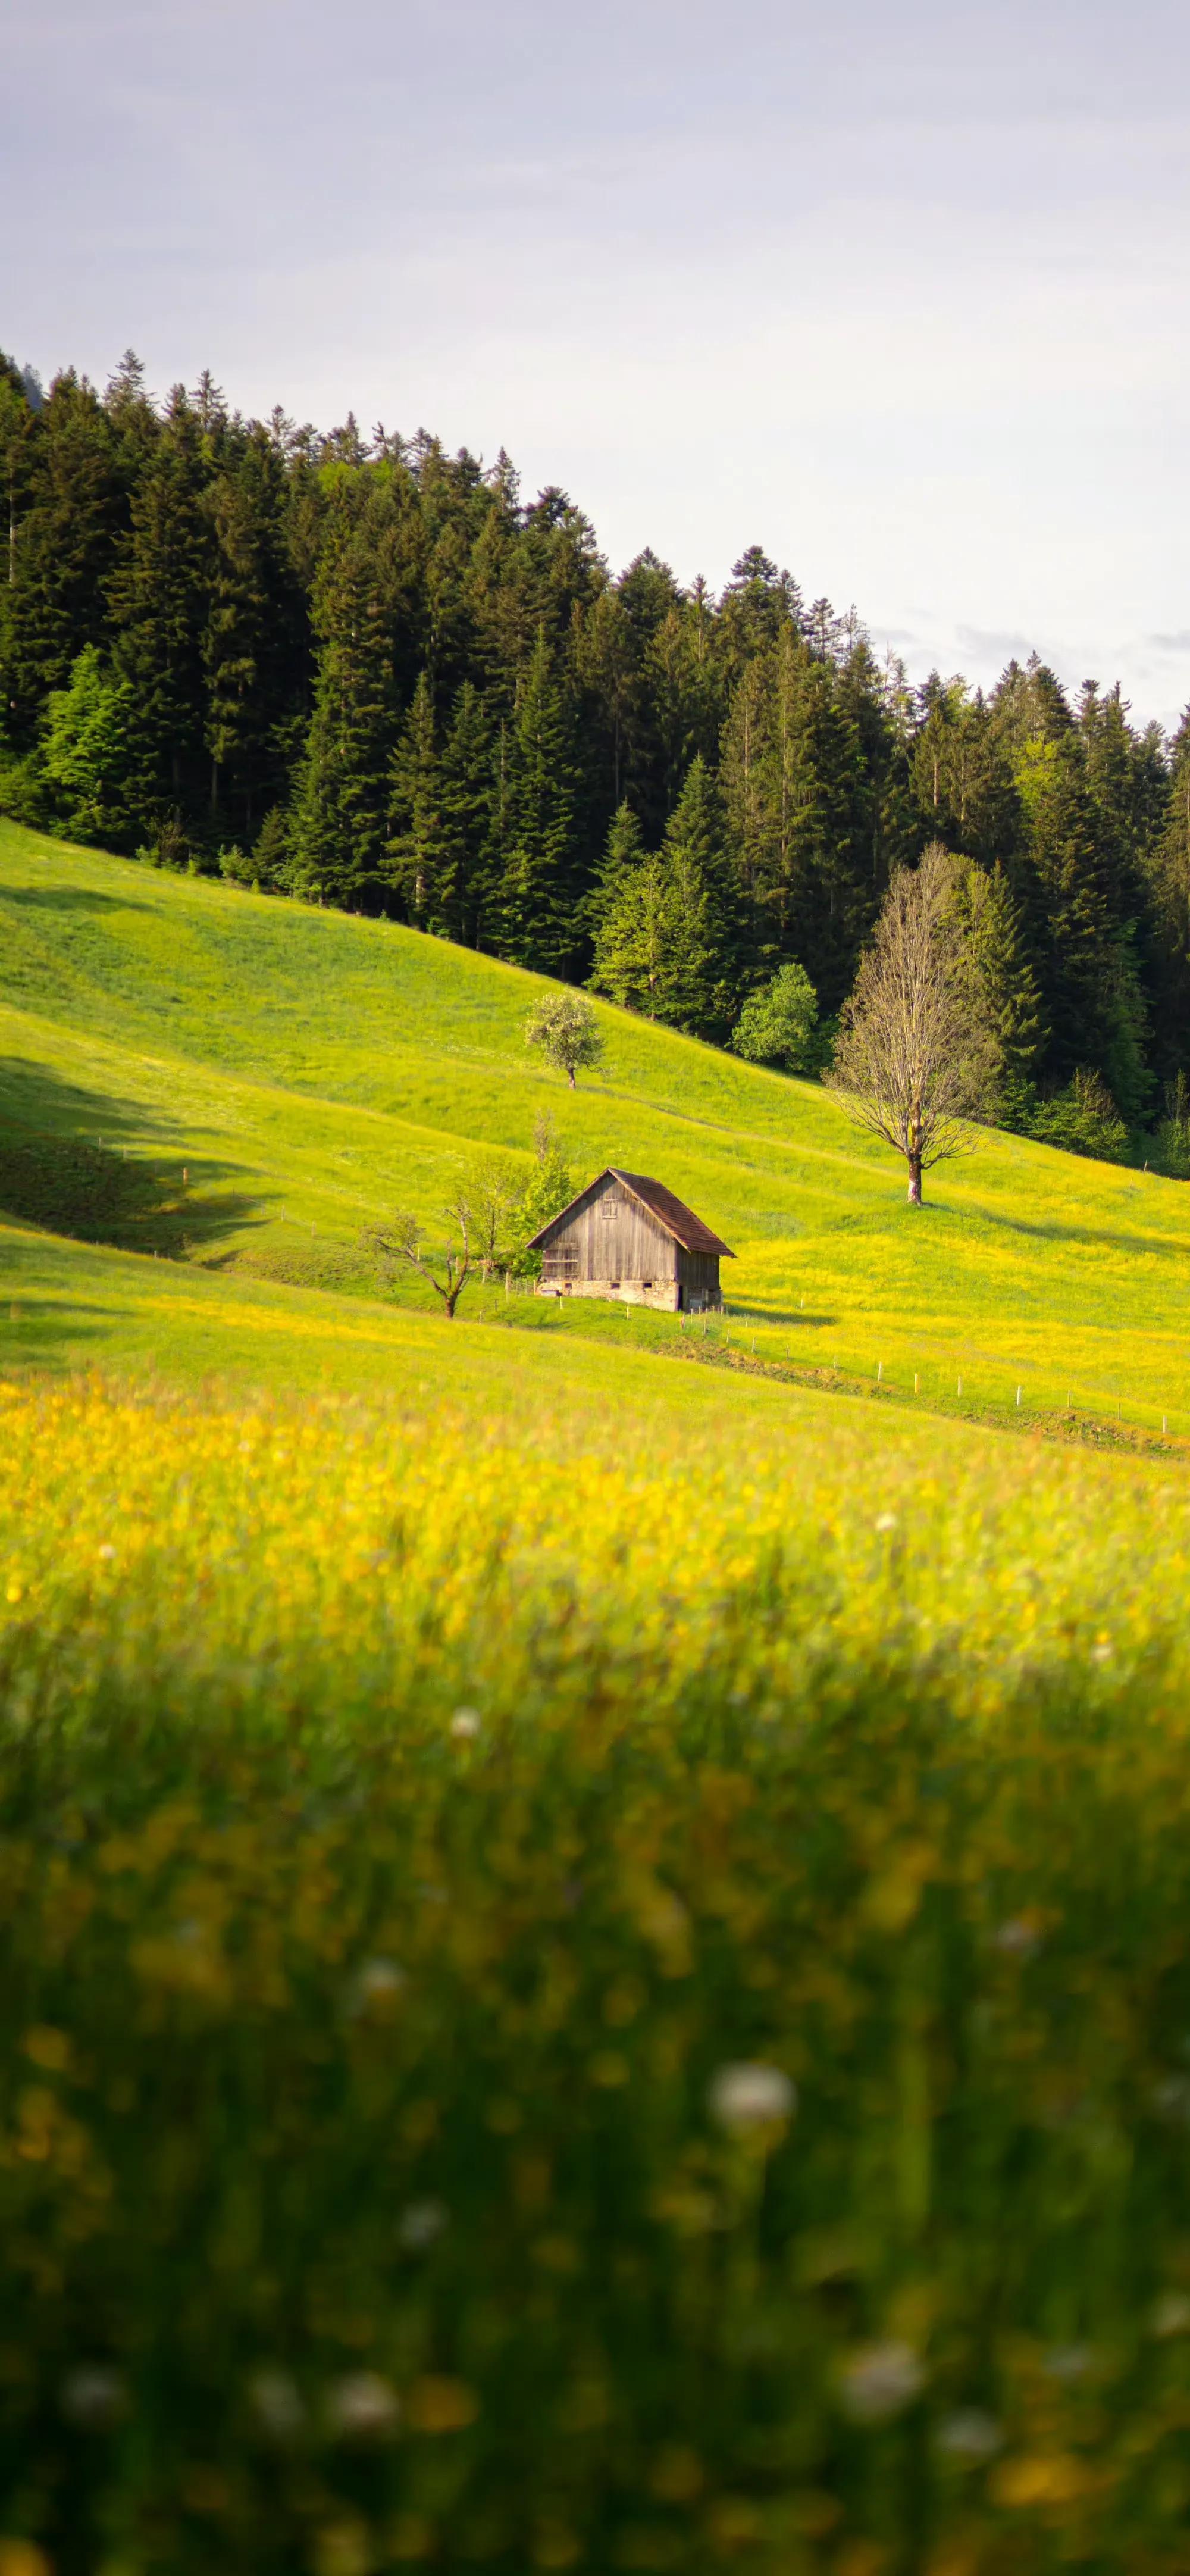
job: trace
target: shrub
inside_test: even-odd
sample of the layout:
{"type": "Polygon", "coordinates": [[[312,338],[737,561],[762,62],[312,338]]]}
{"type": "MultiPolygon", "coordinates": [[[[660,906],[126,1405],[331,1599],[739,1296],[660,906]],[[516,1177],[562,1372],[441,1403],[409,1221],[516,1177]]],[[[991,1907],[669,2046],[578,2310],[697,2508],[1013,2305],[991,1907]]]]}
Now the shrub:
{"type": "Polygon", "coordinates": [[[1034,1110],[1027,1130],[1035,1139],[1071,1152],[1114,1163],[1129,1160],[1128,1130],[1101,1075],[1093,1069],[1078,1068],[1068,1088],[1034,1110]]]}
{"type": "Polygon", "coordinates": [[[747,998],[731,1036],[732,1051],[748,1061],[780,1065],[790,1073],[810,1069],[818,1020],[817,995],[804,968],[794,960],[782,966],[767,986],[747,998]]]}

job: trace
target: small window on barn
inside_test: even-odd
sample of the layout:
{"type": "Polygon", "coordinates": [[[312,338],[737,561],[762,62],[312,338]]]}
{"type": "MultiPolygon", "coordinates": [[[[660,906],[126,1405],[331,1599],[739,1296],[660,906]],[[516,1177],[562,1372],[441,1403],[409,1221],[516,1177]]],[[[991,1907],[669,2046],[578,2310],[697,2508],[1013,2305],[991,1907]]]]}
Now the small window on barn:
{"type": "Polygon", "coordinates": [[[577,1247],[572,1244],[562,1244],[546,1251],[543,1256],[543,1276],[547,1279],[576,1279],[579,1271],[579,1259],[577,1247]]]}

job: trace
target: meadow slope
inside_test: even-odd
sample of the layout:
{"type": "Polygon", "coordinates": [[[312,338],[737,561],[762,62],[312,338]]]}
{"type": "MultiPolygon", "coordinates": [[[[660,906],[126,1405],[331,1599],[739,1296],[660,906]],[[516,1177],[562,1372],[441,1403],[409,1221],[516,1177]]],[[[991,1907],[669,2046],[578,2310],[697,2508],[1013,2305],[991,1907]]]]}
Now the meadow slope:
{"type": "Polygon", "coordinates": [[[1190,2490],[1190,1955],[1185,1852],[1190,1794],[1190,1485],[1185,1452],[1101,1456],[944,1417],[960,1375],[975,1405],[1062,1405],[1190,1433],[1186,1191],[989,1135],[913,1216],[898,1171],[826,1096],[605,1010],[606,1063],[575,1095],[525,1056],[533,978],[409,933],[146,871],[0,829],[0,1103],[0,2576],[396,2576],[402,2570],[725,2576],[1187,2576],[1190,2490]],[[425,1211],[479,1143],[524,1153],[546,1106],[584,1174],[612,1158],[658,1172],[719,1226],[738,1253],[722,1342],[656,1318],[487,1294],[457,1321],[376,1292],[358,1237],[395,1200],[425,1211]],[[849,1364],[865,1398],[761,1375],[754,1361],[849,1364]],[[870,1400],[878,1360],[906,1401],[870,1400]]]}
{"type": "MultiPolygon", "coordinates": [[[[529,1156],[535,1116],[551,1111],[581,1178],[611,1159],[658,1174],[712,1221],[739,1256],[724,1268],[738,1347],[893,1385],[932,1403],[968,1404],[1045,1412],[1063,1407],[1190,1431],[1190,1190],[1150,1175],[1095,1164],[991,1132],[934,1177],[921,1215],[906,1210],[900,1169],[818,1085],[789,1081],[599,1004],[606,1060],[574,1093],[526,1054],[522,1027],[541,979],[401,928],[253,897],[211,882],[168,876],[0,824],[0,1099],[8,1140],[0,1170],[0,1208],[61,1231],[60,1209],[93,1195],[107,1240],[311,1288],[376,1293],[358,1247],[361,1230],[395,1203],[413,1203],[433,1228],[445,1186],[481,1145],[529,1156]],[[70,1154],[81,1138],[91,1151],[81,1200],[70,1154]]],[[[663,1320],[585,1314],[555,1326],[568,1334],[673,1336],[663,1320]]],[[[78,1354],[123,1361],[117,1332],[94,1319],[79,1331],[78,1354]]],[[[35,1339],[37,1288],[18,1320],[35,1339]]],[[[403,1302],[430,1303],[414,1281],[403,1302]]]]}

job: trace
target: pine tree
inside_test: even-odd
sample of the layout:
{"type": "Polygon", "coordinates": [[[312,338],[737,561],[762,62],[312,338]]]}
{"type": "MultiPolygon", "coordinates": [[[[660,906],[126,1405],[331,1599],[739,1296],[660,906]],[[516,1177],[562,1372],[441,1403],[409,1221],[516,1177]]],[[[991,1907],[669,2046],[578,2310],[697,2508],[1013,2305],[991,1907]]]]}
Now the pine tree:
{"type": "Polygon", "coordinates": [[[295,894],[356,909],[381,903],[387,874],[392,762],[398,736],[400,702],[395,649],[398,614],[404,599],[408,572],[401,499],[394,494],[390,467],[347,479],[335,490],[315,591],[313,617],[317,648],[315,702],[294,810],[289,882],[295,894]]]}
{"type": "Polygon", "coordinates": [[[698,578],[681,604],[671,608],[652,634],[644,661],[644,683],[649,695],[658,750],[657,806],[643,807],[650,826],[656,820],[659,829],[681,791],[682,782],[695,756],[714,763],[728,698],[727,670],[717,651],[714,606],[704,579],[698,578]]]}
{"type": "Polygon", "coordinates": [[[211,805],[229,812],[233,825],[251,836],[259,818],[283,782],[279,764],[280,731],[302,703],[307,661],[305,611],[285,542],[285,480],[283,459],[265,431],[256,428],[208,491],[207,502],[213,533],[209,610],[202,644],[207,693],[206,738],[211,760],[211,805]]]}
{"type": "Polygon", "coordinates": [[[107,583],[116,562],[124,519],[124,497],[113,430],[93,389],[70,373],[57,378],[37,415],[6,405],[10,497],[8,583],[0,640],[3,661],[0,675],[10,739],[19,747],[32,745],[48,694],[68,686],[71,669],[84,647],[106,641],[107,583]]]}
{"type": "Polygon", "coordinates": [[[670,962],[678,932],[672,880],[662,855],[651,854],[621,880],[600,916],[596,931],[590,986],[615,1001],[652,1019],[667,1016],[664,1006],[670,962]]]}
{"type": "Polygon", "coordinates": [[[159,437],[133,497],[131,543],[109,586],[113,620],[117,629],[114,658],[117,674],[131,685],[146,820],[155,809],[194,810],[203,795],[205,683],[203,641],[208,619],[212,548],[201,425],[183,389],[175,387],[159,437]]]}
{"type": "Polygon", "coordinates": [[[661,981],[656,1015],[670,1025],[722,1042],[735,1020],[741,981],[741,922],[726,851],[726,824],[717,782],[701,756],[694,761],[666,831],[661,851],[671,897],[671,943],[661,981]]]}
{"type": "Polygon", "coordinates": [[[391,837],[388,846],[387,880],[400,895],[406,918],[413,926],[440,936],[452,936],[455,919],[455,892],[453,858],[443,817],[442,772],[429,676],[423,670],[394,755],[392,771],[391,837]]]}
{"type": "Polygon", "coordinates": [[[95,645],[88,645],[76,659],[67,688],[50,694],[45,711],[41,752],[43,771],[52,793],[62,828],[72,839],[115,848],[130,848],[136,827],[133,696],[129,683],[114,676],[95,645]]]}
{"type": "Polygon", "coordinates": [[[1082,745],[1074,728],[1026,743],[1017,760],[1017,779],[1028,824],[1028,851],[1021,873],[1027,923],[1041,969],[1041,994],[1051,1034],[1043,1068],[1059,1083],[1067,1082],[1080,1067],[1100,1073],[1126,1119],[1143,1115],[1148,1088],[1144,1071],[1145,1009],[1129,928],[1120,925],[1115,911],[1110,858],[1101,821],[1088,785],[1082,745]]]}
{"type": "Polygon", "coordinates": [[[972,697],[961,679],[943,682],[935,672],[919,692],[920,716],[909,753],[909,781],[922,835],[979,859],[986,868],[1012,860],[1022,847],[1023,820],[1003,723],[999,723],[979,693],[972,697]]]}
{"type": "Polygon", "coordinates": [[[1046,1034],[1038,983],[1028,951],[1021,912],[1001,866],[989,872],[970,861],[959,871],[953,908],[961,934],[962,978],[973,1016],[987,1032],[993,1049],[992,1086],[998,1116],[1019,1121],[1028,1105],[1031,1080],[1044,1047],[1046,1034]]]}
{"type": "Polygon", "coordinates": [[[660,851],[624,867],[599,918],[591,985],[626,1006],[688,1033],[722,1040],[733,1023],[739,988],[737,934],[721,804],[713,778],[701,758],[694,761],[660,851]]]}
{"type": "Polygon", "coordinates": [[[494,847],[494,760],[493,729],[490,714],[475,686],[468,680],[459,691],[442,747],[440,766],[440,808],[451,878],[450,936],[467,945],[492,947],[496,944],[494,927],[501,872],[494,847]]]}
{"type": "Polygon", "coordinates": [[[1190,1063],[1190,710],[1188,706],[1171,742],[1163,828],[1146,849],[1147,906],[1154,930],[1155,1029],[1159,1068],[1167,1084],[1176,1081],[1190,1063]]]}
{"type": "Polygon", "coordinates": [[[519,694],[514,721],[508,732],[508,792],[507,841],[502,882],[498,892],[500,952],[517,963],[548,973],[564,973],[578,951],[576,908],[582,889],[576,882],[574,839],[575,764],[572,728],[565,693],[557,678],[543,629],[519,694]]]}
{"type": "Polygon", "coordinates": [[[773,649],[746,669],[738,683],[724,735],[723,777],[728,814],[750,919],[749,973],[763,976],[785,957],[803,962],[827,1010],[836,1010],[847,991],[861,939],[874,914],[880,888],[871,866],[867,786],[856,724],[840,703],[840,677],[832,665],[815,656],[789,623],[773,649]]]}
{"type": "Polygon", "coordinates": [[[587,915],[592,931],[596,931],[611,905],[618,897],[644,857],[644,846],[640,823],[630,805],[625,800],[618,808],[609,827],[604,853],[587,901],[587,915]]]}

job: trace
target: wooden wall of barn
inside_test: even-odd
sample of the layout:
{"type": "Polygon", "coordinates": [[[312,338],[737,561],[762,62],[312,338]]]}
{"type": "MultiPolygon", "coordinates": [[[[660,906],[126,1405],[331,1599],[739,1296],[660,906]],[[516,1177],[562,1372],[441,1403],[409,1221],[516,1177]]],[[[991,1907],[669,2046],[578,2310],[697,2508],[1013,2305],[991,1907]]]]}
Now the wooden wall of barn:
{"type": "Polygon", "coordinates": [[[674,1311],[679,1305],[719,1303],[718,1256],[688,1253],[678,1245],[656,1218],[616,1181],[607,1181],[592,1199],[552,1230],[543,1249],[543,1287],[578,1296],[618,1296],[628,1302],[648,1303],[674,1311]]]}

